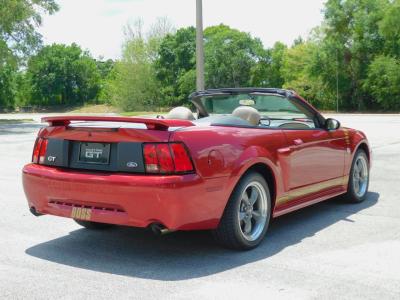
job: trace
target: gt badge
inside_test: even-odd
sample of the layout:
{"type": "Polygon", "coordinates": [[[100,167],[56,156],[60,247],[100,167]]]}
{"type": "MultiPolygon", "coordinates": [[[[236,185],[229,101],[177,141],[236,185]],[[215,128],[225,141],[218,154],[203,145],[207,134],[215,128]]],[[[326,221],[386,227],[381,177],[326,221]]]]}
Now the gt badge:
{"type": "Polygon", "coordinates": [[[98,159],[102,156],[103,152],[103,150],[101,149],[86,149],[85,153],[85,157],[91,159],[95,158],[98,159]]]}

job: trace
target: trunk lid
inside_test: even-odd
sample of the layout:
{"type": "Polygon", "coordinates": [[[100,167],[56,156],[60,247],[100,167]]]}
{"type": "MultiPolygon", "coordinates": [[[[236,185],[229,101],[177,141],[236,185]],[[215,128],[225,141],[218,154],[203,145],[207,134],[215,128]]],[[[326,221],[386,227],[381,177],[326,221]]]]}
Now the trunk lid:
{"type": "Polygon", "coordinates": [[[43,118],[42,122],[46,122],[50,125],[42,129],[38,136],[47,140],[47,148],[43,164],[49,166],[87,170],[113,172],[146,173],[143,159],[143,143],[164,143],[168,142],[172,131],[177,128],[195,125],[191,122],[183,120],[173,120],[119,117],[105,117],[64,116],[43,118]]]}

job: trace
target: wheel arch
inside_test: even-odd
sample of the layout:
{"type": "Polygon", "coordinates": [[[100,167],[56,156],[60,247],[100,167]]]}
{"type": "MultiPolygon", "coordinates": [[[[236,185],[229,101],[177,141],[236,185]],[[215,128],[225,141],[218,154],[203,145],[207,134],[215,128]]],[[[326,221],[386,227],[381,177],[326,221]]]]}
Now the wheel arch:
{"type": "Polygon", "coordinates": [[[273,211],[275,206],[276,198],[277,184],[274,172],[272,170],[267,164],[261,162],[257,163],[256,163],[251,166],[242,174],[241,178],[242,178],[246,175],[251,172],[255,172],[260,174],[265,180],[268,185],[269,191],[270,191],[271,201],[271,214],[273,211]]]}
{"type": "Polygon", "coordinates": [[[355,149],[354,154],[359,150],[361,149],[362,150],[366,153],[367,157],[369,162],[371,162],[371,156],[370,158],[371,153],[370,152],[370,148],[368,144],[364,141],[363,141],[359,143],[355,149]]]}

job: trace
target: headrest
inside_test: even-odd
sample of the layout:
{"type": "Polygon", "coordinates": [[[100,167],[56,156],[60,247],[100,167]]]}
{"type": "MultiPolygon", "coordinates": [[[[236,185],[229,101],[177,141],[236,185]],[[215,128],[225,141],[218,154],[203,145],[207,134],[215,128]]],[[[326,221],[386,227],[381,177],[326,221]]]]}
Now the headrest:
{"type": "Polygon", "coordinates": [[[232,112],[232,114],[233,116],[238,117],[248,122],[253,126],[258,126],[260,122],[261,116],[257,109],[256,109],[252,107],[245,106],[241,106],[237,108],[232,112]]]}
{"type": "Polygon", "coordinates": [[[195,118],[191,110],[185,107],[177,107],[173,109],[166,115],[166,117],[164,118],[169,119],[190,120],[195,120],[195,118]]]}

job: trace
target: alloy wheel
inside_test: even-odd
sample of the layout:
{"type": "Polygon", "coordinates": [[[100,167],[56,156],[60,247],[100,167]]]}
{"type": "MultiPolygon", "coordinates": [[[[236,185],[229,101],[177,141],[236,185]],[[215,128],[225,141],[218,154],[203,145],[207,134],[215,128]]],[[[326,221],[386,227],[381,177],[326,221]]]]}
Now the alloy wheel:
{"type": "Polygon", "coordinates": [[[241,202],[240,200],[238,215],[240,227],[241,232],[244,238],[249,241],[254,241],[258,239],[262,233],[266,225],[268,210],[267,195],[264,188],[261,183],[255,181],[248,184],[244,190],[241,197],[241,202]]]}
{"type": "Polygon", "coordinates": [[[359,156],[358,156],[355,162],[353,169],[353,188],[356,195],[360,198],[364,196],[367,190],[368,182],[369,171],[368,170],[368,164],[366,159],[365,156],[361,155],[359,156]]]}

